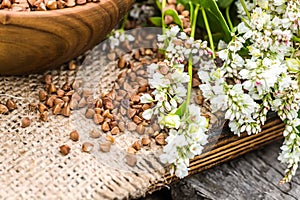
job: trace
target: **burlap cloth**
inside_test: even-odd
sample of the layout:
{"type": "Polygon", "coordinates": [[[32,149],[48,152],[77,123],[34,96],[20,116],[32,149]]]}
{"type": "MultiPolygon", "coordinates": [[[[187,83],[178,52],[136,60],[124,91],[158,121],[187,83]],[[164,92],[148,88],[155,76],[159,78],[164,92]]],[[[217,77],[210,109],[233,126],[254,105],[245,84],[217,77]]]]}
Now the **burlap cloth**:
{"type": "MultiPolygon", "coordinates": [[[[149,187],[157,181],[162,179],[165,170],[152,149],[143,149],[138,155],[138,165],[132,168],[126,165],[124,159],[127,147],[139,136],[129,133],[122,134],[116,138],[116,144],[113,145],[110,153],[103,153],[99,151],[99,142],[106,139],[102,136],[99,140],[88,138],[88,132],[94,128],[99,128],[92,121],[84,117],[84,109],[73,111],[71,117],[55,116],[50,116],[47,122],[41,122],[38,113],[29,112],[28,103],[38,103],[38,91],[45,88],[42,82],[43,74],[34,74],[29,76],[19,77],[0,77],[0,102],[4,103],[9,97],[17,103],[17,109],[7,115],[0,115],[0,199],[120,199],[135,198],[144,195],[149,187]],[[81,151],[81,144],[85,141],[89,141],[95,144],[93,152],[89,154],[81,151]],[[71,151],[66,157],[59,153],[59,145],[67,144],[71,147],[71,151]],[[21,118],[28,115],[32,120],[32,124],[26,128],[21,128],[21,118]],[[80,134],[80,141],[74,142],[69,139],[69,133],[76,129],[80,134]],[[127,134],[132,134],[129,138],[127,134]]],[[[86,60],[76,71],[67,70],[64,65],[59,69],[46,72],[52,74],[54,83],[61,86],[66,80],[72,80],[76,77],[85,81],[82,87],[95,88],[94,95],[98,95],[105,90],[109,90],[111,84],[117,76],[118,72],[113,64],[107,65],[96,48],[88,53],[86,60]]]]}

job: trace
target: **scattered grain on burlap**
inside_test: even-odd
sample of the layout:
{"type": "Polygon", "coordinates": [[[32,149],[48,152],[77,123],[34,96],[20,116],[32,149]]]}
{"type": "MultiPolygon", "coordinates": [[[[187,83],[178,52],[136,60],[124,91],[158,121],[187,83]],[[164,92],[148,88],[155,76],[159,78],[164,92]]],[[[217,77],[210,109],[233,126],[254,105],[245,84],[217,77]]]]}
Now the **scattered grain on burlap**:
{"type": "MultiPolygon", "coordinates": [[[[0,115],[0,189],[0,199],[124,199],[141,197],[152,187],[163,182],[167,170],[158,157],[162,151],[160,146],[154,145],[149,148],[144,147],[136,154],[137,164],[132,167],[127,162],[127,148],[137,141],[146,136],[127,131],[115,136],[115,143],[111,145],[109,153],[100,151],[99,144],[107,142],[105,133],[101,133],[101,137],[95,139],[90,137],[90,131],[100,131],[100,127],[91,120],[85,117],[86,108],[72,111],[70,117],[65,117],[61,115],[56,116],[50,115],[47,122],[40,121],[38,112],[29,111],[29,103],[39,103],[39,91],[44,89],[43,79],[44,74],[34,74],[29,76],[19,77],[0,77],[0,102],[4,102],[10,98],[16,102],[18,108],[5,115],[0,115]],[[95,146],[90,153],[83,152],[81,145],[85,142],[89,142],[95,146]],[[76,143],[69,138],[69,133],[76,129],[81,137],[76,143]],[[71,148],[70,153],[64,156],[58,151],[61,145],[67,145],[71,148]],[[21,119],[28,116],[31,121],[30,126],[21,129],[21,119]]],[[[112,88],[120,72],[116,61],[108,63],[105,59],[106,56],[102,53],[102,47],[98,46],[87,54],[84,63],[75,70],[67,70],[68,66],[63,66],[59,69],[45,72],[45,74],[52,74],[53,82],[56,86],[61,86],[68,80],[82,80],[81,90],[87,89],[92,91],[95,99],[100,98],[102,94],[108,93],[112,88]]],[[[201,110],[210,116],[212,122],[216,117],[212,115],[205,105],[201,110]]]]}
{"type": "MultiPolygon", "coordinates": [[[[29,112],[29,103],[38,103],[38,92],[45,86],[42,82],[43,74],[20,77],[0,77],[0,103],[11,97],[17,104],[17,108],[7,115],[0,115],[0,175],[1,199],[119,199],[140,197],[146,193],[148,187],[163,176],[165,170],[157,158],[157,150],[142,150],[137,155],[137,164],[134,168],[125,164],[126,148],[142,136],[127,132],[116,137],[116,143],[112,145],[110,153],[99,152],[99,143],[105,140],[105,133],[98,139],[89,138],[89,132],[93,129],[101,130],[92,120],[86,119],[84,115],[85,109],[72,111],[70,118],[59,116],[49,116],[48,122],[41,122],[38,112],[29,112]],[[82,152],[81,145],[88,140],[95,145],[91,153],[82,152]],[[76,129],[80,135],[80,141],[74,142],[69,139],[69,133],[76,129]],[[71,147],[69,155],[63,156],[59,151],[59,146],[66,144],[71,147]],[[31,125],[25,128],[21,128],[21,121],[22,117],[30,117],[31,125]]],[[[95,96],[110,90],[113,82],[119,73],[114,63],[107,65],[100,53],[98,48],[87,54],[86,62],[75,71],[68,71],[64,65],[61,69],[45,72],[52,74],[54,85],[61,85],[67,80],[80,79],[84,82],[83,87],[93,89],[95,96]]]]}

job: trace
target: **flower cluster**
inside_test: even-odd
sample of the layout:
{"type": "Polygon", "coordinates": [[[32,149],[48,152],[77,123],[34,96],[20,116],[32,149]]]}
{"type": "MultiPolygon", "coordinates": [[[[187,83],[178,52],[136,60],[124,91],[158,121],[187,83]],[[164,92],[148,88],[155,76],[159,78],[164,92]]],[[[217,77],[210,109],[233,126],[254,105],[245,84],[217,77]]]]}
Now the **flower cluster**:
{"type": "Polygon", "coordinates": [[[110,48],[111,50],[115,50],[116,48],[120,47],[122,43],[126,41],[131,42],[133,42],[135,39],[133,35],[129,34],[127,34],[124,30],[120,29],[116,30],[115,30],[110,33],[108,39],[108,45],[104,44],[103,46],[103,50],[110,48]]]}
{"type": "Polygon", "coordinates": [[[203,147],[207,142],[207,138],[208,136],[205,132],[207,131],[208,123],[207,119],[200,115],[200,107],[193,104],[189,106],[187,114],[183,116],[177,129],[174,128],[169,130],[169,134],[166,139],[167,145],[163,149],[163,153],[160,157],[162,162],[167,163],[174,164],[172,169],[177,177],[182,178],[188,175],[189,159],[193,159],[195,155],[201,154],[203,147]]]}
{"type": "Polygon", "coordinates": [[[237,26],[237,33],[229,43],[226,48],[218,52],[218,56],[225,62],[222,67],[211,66],[207,69],[200,70],[199,75],[203,83],[200,87],[202,89],[204,96],[210,100],[212,109],[214,111],[222,109],[226,111],[225,118],[230,120],[229,126],[234,133],[239,134],[245,131],[249,134],[258,133],[266,120],[266,116],[269,110],[276,111],[278,115],[286,124],[284,135],[285,139],[279,159],[283,162],[288,164],[288,168],[284,182],[290,180],[296,169],[300,158],[299,149],[300,134],[297,128],[299,124],[298,112],[300,103],[299,81],[300,63],[296,56],[298,51],[298,45],[294,40],[299,34],[300,1],[270,0],[263,0],[247,4],[254,8],[250,11],[250,18],[247,18],[242,10],[242,6],[238,3],[238,11],[244,18],[241,23],[237,26]]]}
{"type": "MultiPolygon", "coordinates": [[[[168,135],[166,139],[167,145],[163,149],[163,153],[160,157],[161,161],[164,163],[172,164],[171,173],[175,171],[175,175],[180,178],[182,178],[188,175],[189,159],[191,159],[195,156],[201,154],[204,145],[209,141],[207,140],[208,136],[206,133],[208,125],[208,121],[205,117],[201,116],[200,107],[193,104],[189,105],[188,112],[181,117],[175,113],[177,109],[177,106],[167,114],[165,109],[159,101],[158,99],[154,110],[159,111],[162,107],[164,112],[159,112],[157,116],[160,116],[158,121],[161,126],[169,128],[168,135]]],[[[149,94],[146,94],[141,97],[141,103],[149,103],[155,101],[149,94]]],[[[149,109],[144,112],[143,117],[149,120],[148,116],[152,115],[153,109],[149,109]],[[151,114],[149,114],[148,112],[149,110],[151,114]]]]}
{"type": "MultiPolygon", "coordinates": [[[[183,103],[184,99],[182,98],[186,97],[187,90],[185,85],[189,82],[189,76],[184,70],[184,64],[175,64],[171,65],[170,61],[166,61],[162,62],[156,63],[151,64],[148,68],[149,77],[148,81],[151,88],[156,89],[152,93],[154,96],[154,98],[148,94],[144,94],[141,98],[141,103],[149,103],[155,101],[156,105],[151,109],[146,110],[143,114],[144,119],[151,119],[152,115],[153,114],[157,115],[159,123],[163,124],[163,118],[172,112],[172,111],[176,110],[179,104],[183,103]]],[[[167,124],[166,125],[167,127],[172,128],[174,127],[167,124]]]]}
{"type": "Polygon", "coordinates": [[[134,4],[129,13],[130,17],[131,17],[135,20],[142,21],[142,22],[146,22],[147,21],[149,17],[153,16],[155,9],[153,5],[154,5],[154,1],[152,0],[146,0],[148,1],[144,1],[141,3],[137,3],[139,2],[134,3],[134,4]]]}
{"type": "Polygon", "coordinates": [[[210,65],[214,62],[211,58],[212,52],[207,46],[207,41],[195,40],[187,35],[186,33],[180,31],[180,29],[177,25],[168,30],[165,35],[158,35],[158,45],[159,49],[161,49],[165,51],[166,58],[172,62],[181,63],[185,60],[189,60],[190,57],[192,57],[193,65],[203,67],[210,65]]]}
{"type": "Polygon", "coordinates": [[[169,130],[166,140],[167,144],[163,149],[163,153],[160,157],[162,162],[170,164],[172,167],[171,172],[175,172],[175,175],[182,178],[188,175],[189,160],[202,152],[203,147],[207,142],[207,137],[206,133],[208,125],[207,119],[201,115],[199,106],[193,105],[185,106],[190,103],[186,101],[187,91],[186,86],[190,81],[190,75],[184,71],[184,64],[186,60],[190,59],[190,55],[194,56],[198,55],[198,62],[205,59],[205,63],[209,63],[209,59],[211,54],[207,47],[205,42],[195,41],[187,36],[185,33],[181,32],[179,28],[176,26],[166,31],[166,35],[158,35],[159,47],[165,51],[166,58],[163,62],[153,63],[148,68],[149,79],[148,80],[150,87],[154,89],[152,96],[149,94],[144,94],[140,99],[141,103],[149,103],[156,102],[154,107],[143,112],[143,118],[147,119],[151,119],[153,115],[157,116],[158,122],[162,128],[168,128],[169,130]],[[186,107],[183,113],[177,113],[182,107],[186,107]]]}

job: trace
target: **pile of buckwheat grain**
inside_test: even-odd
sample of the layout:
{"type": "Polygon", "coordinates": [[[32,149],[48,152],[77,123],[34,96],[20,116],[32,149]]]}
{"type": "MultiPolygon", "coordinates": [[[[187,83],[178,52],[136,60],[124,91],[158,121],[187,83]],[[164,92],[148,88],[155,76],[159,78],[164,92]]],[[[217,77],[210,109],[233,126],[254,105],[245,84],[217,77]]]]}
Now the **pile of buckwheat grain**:
{"type": "Polygon", "coordinates": [[[0,11],[2,10],[15,11],[40,11],[53,10],[67,8],[69,7],[73,7],[77,5],[82,5],[91,2],[98,2],[101,0],[0,0],[0,11]]]}

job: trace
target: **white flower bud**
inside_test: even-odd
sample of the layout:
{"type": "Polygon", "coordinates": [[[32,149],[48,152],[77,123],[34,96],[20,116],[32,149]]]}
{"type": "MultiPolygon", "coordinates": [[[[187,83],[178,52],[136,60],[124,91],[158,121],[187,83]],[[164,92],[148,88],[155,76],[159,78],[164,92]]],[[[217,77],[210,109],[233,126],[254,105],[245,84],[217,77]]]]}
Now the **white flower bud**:
{"type": "Polygon", "coordinates": [[[268,0],[257,0],[258,7],[259,6],[262,8],[267,10],[268,8],[268,0]]]}
{"type": "Polygon", "coordinates": [[[246,125],[243,125],[240,130],[242,131],[240,132],[244,132],[246,129],[246,125]]]}
{"type": "Polygon", "coordinates": [[[247,125],[246,130],[247,133],[251,133],[251,125],[247,125]]]}
{"type": "Polygon", "coordinates": [[[285,137],[290,133],[286,130],[283,131],[283,136],[285,137]]]}
{"type": "Polygon", "coordinates": [[[153,110],[152,109],[148,109],[144,111],[142,115],[142,117],[146,120],[150,120],[153,114],[153,110]]]}
{"type": "Polygon", "coordinates": [[[291,133],[290,138],[290,140],[294,140],[297,136],[295,133],[291,133]]]}
{"type": "Polygon", "coordinates": [[[171,106],[169,102],[167,101],[165,101],[164,104],[164,106],[167,111],[171,111],[171,106]]]}
{"type": "Polygon", "coordinates": [[[177,103],[175,99],[173,97],[170,101],[170,104],[173,106],[171,107],[177,108],[177,103]]]}
{"type": "Polygon", "coordinates": [[[287,124],[286,129],[289,133],[292,132],[293,128],[294,127],[288,125],[287,124]]]}
{"type": "Polygon", "coordinates": [[[169,128],[173,128],[178,129],[180,125],[180,117],[178,115],[174,114],[169,114],[165,116],[164,116],[162,120],[160,121],[160,125],[161,124],[169,128]]]}
{"type": "Polygon", "coordinates": [[[292,73],[298,73],[300,69],[300,61],[298,59],[290,58],[286,58],[286,63],[288,67],[288,71],[292,73]]]}
{"type": "Polygon", "coordinates": [[[140,102],[143,103],[149,103],[153,102],[153,99],[150,94],[147,93],[143,94],[140,98],[140,102]]]}

